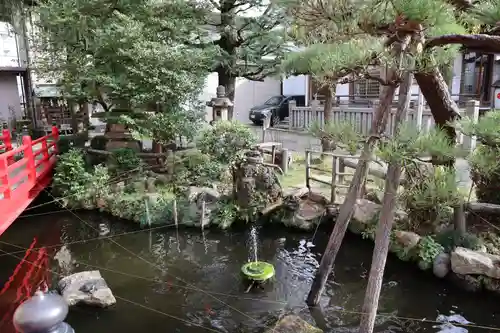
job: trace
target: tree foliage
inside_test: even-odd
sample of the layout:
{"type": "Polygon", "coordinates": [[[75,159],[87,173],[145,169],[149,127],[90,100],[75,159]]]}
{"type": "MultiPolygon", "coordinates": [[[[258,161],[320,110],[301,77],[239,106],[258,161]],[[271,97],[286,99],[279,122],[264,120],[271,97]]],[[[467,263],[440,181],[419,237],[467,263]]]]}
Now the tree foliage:
{"type": "Polygon", "coordinates": [[[241,158],[244,151],[250,149],[257,141],[257,140],[252,130],[242,123],[235,121],[216,121],[213,126],[209,126],[204,129],[198,138],[196,144],[200,151],[213,157],[221,163],[230,164],[241,158]]]}
{"type": "Polygon", "coordinates": [[[54,79],[62,85],[63,90],[67,95],[84,100],[101,103],[106,110],[117,103],[132,108],[140,108],[151,102],[157,102],[168,107],[176,107],[199,91],[211,64],[215,48],[198,48],[190,46],[189,42],[204,34],[198,24],[203,11],[194,4],[182,0],[162,1],[98,0],[41,0],[34,10],[36,17],[36,65],[38,74],[49,79],[54,79]]]}
{"type": "Polygon", "coordinates": [[[252,80],[260,80],[267,76],[275,74],[284,55],[288,49],[285,26],[287,17],[283,9],[273,1],[263,0],[211,0],[207,1],[207,12],[205,22],[207,27],[218,35],[211,44],[218,46],[221,52],[214,67],[217,72],[231,78],[242,77],[252,80]]]}
{"type": "Polygon", "coordinates": [[[181,106],[173,106],[166,112],[149,112],[140,118],[134,118],[127,114],[121,115],[120,122],[126,124],[134,137],[137,139],[147,139],[154,140],[162,145],[167,145],[173,143],[177,138],[182,137],[190,142],[196,135],[198,130],[204,123],[205,112],[205,107],[192,103],[181,106]]]}
{"type": "Polygon", "coordinates": [[[368,75],[369,69],[374,66],[390,66],[396,62],[400,62],[403,70],[422,71],[452,61],[457,51],[457,47],[447,46],[422,52],[426,40],[446,34],[466,33],[462,20],[456,17],[455,9],[445,1],[423,0],[414,1],[406,0],[387,1],[373,0],[354,1],[338,0],[310,0],[302,1],[288,0],[285,4],[294,19],[293,37],[304,47],[303,51],[292,53],[283,64],[285,73],[310,73],[321,82],[332,84],[343,78],[347,81],[346,76],[350,76],[350,80],[355,80],[360,77],[381,80],[368,75]],[[402,58],[394,59],[390,52],[391,47],[404,36],[410,34],[415,40],[415,46],[402,58]]]}
{"type": "Polygon", "coordinates": [[[472,177],[476,187],[476,194],[478,199],[482,201],[496,204],[500,204],[500,143],[500,111],[496,110],[488,112],[475,123],[470,119],[466,118],[461,120],[457,125],[460,130],[469,136],[477,136],[478,146],[468,158],[471,168],[472,177]]]}

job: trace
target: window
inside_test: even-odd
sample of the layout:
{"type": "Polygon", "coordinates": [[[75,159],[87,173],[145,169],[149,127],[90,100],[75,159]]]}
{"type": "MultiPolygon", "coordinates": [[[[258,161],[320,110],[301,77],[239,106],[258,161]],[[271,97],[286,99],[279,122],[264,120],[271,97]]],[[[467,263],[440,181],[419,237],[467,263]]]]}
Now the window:
{"type": "MultiPolygon", "coordinates": [[[[354,89],[353,94],[354,99],[378,99],[380,92],[380,83],[376,81],[367,79],[361,79],[354,82],[353,87],[354,89]]],[[[380,77],[380,70],[376,70],[371,73],[371,75],[380,77]]]]}

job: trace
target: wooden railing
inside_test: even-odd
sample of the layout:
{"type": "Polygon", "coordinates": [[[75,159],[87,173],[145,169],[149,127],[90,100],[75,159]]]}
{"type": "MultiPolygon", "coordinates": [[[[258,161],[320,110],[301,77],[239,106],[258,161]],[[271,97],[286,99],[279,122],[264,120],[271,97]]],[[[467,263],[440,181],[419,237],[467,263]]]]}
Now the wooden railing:
{"type": "Polygon", "coordinates": [[[1,140],[2,144],[0,144],[0,153],[6,152],[12,150],[12,139],[10,131],[8,129],[4,129],[2,130],[2,134],[0,137],[0,142],[1,140]]]}
{"type": "MultiPolygon", "coordinates": [[[[59,133],[57,127],[53,127],[51,133],[33,141],[29,135],[22,136],[22,143],[19,147],[13,148],[10,132],[4,130],[2,136],[3,145],[0,146],[6,151],[0,155],[0,180],[1,184],[0,189],[1,200],[25,201],[29,199],[30,192],[36,184],[38,179],[45,177],[52,169],[55,162],[55,156],[57,153],[57,141],[59,137],[59,133]]],[[[10,207],[16,207],[15,203],[10,207]]],[[[0,211],[1,214],[5,213],[0,211]]]]}
{"type": "MultiPolygon", "coordinates": [[[[375,106],[371,107],[341,107],[333,107],[333,122],[348,122],[352,124],[356,130],[362,134],[367,135],[370,129],[373,118],[375,106]]],[[[323,107],[315,103],[309,107],[298,107],[290,102],[289,113],[289,129],[294,130],[307,130],[315,121],[320,124],[324,124],[324,114],[323,107]]],[[[407,122],[413,124],[418,128],[425,132],[429,131],[434,125],[434,121],[430,110],[417,109],[413,108],[409,110],[407,117],[407,122]]],[[[476,121],[479,116],[479,103],[476,101],[469,101],[466,105],[465,109],[461,109],[461,114],[469,117],[476,121]]],[[[385,131],[387,135],[392,135],[394,128],[394,119],[396,110],[392,108],[388,122],[387,127],[385,131]]]]}

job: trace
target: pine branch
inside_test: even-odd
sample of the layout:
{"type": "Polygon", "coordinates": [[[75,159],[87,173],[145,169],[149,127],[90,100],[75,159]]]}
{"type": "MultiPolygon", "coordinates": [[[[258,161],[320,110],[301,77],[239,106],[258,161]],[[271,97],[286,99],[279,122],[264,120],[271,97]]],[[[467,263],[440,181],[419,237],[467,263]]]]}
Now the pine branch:
{"type": "Polygon", "coordinates": [[[465,10],[469,9],[473,7],[473,2],[470,0],[448,0],[449,3],[457,8],[457,9],[461,10],[465,10]]]}
{"type": "Polygon", "coordinates": [[[429,39],[425,46],[427,49],[438,46],[443,46],[451,44],[459,44],[464,46],[469,49],[473,49],[481,51],[487,53],[500,53],[500,36],[492,36],[484,34],[477,34],[475,35],[444,35],[437,37],[429,39]]]}

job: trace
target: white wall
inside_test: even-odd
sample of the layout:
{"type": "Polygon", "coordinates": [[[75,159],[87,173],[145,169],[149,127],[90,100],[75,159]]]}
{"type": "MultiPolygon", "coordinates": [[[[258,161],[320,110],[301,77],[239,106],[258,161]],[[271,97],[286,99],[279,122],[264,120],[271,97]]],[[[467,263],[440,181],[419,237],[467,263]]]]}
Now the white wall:
{"type": "Polygon", "coordinates": [[[18,86],[17,76],[12,73],[0,73],[0,119],[3,121],[8,121],[9,118],[11,118],[11,112],[9,111],[9,107],[13,109],[17,119],[20,119],[22,115],[18,86]]]}
{"type": "MultiPolygon", "coordinates": [[[[263,103],[268,99],[273,96],[281,94],[281,84],[280,80],[268,77],[263,82],[257,81],[252,81],[242,78],[237,78],[236,83],[233,118],[243,122],[249,122],[248,116],[250,108],[263,103]]],[[[206,78],[204,90],[200,95],[199,100],[203,102],[210,101],[212,97],[216,97],[216,89],[218,85],[218,78],[217,73],[212,73],[206,78]]],[[[205,119],[208,121],[212,121],[212,108],[207,106],[205,119]]]]}
{"type": "Polygon", "coordinates": [[[0,66],[5,67],[15,67],[19,66],[19,55],[14,31],[12,26],[8,23],[4,22],[0,22],[0,66]]]}
{"type": "Polygon", "coordinates": [[[298,75],[300,76],[291,76],[287,78],[284,78],[282,82],[282,90],[283,88],[282,94],[285,95],[306,95],[308,90],[308,83],[307,76],[303,75],[298,75]]]}

